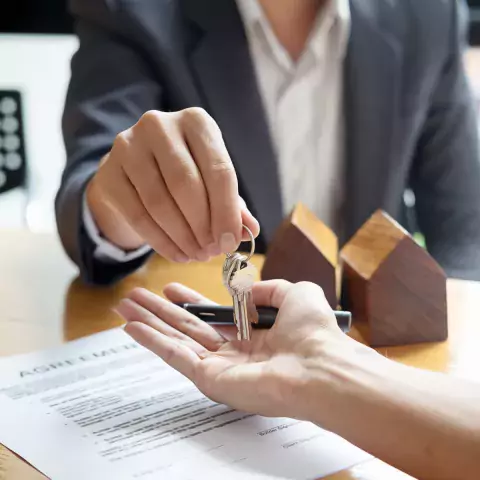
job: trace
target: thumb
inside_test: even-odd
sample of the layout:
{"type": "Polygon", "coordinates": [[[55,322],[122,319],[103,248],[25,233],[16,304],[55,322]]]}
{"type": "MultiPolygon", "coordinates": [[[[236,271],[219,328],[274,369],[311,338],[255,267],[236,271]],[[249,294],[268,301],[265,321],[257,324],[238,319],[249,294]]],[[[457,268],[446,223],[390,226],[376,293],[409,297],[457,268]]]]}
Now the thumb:
{"type": "Polygon", "coordinates": [[[280,308],[288,293],[293,288],[293,284],[284,280],[272,280],[268,281],[265,281],[254,284],[252,290],[254,305],[260,306],[280,308]]]}
{"type": "MultiPolygon", "coordinates": [[[[260,226],[257,220],[250,211],[247,206],[243,198],[239,197],[241,208],[242,222],[253,234],[254,238],[258,237],[260,230],[260,226]]],[[[242,241],[249,241],[250,239],[248,234],[244,229],[242,236],[242,241]]]]}

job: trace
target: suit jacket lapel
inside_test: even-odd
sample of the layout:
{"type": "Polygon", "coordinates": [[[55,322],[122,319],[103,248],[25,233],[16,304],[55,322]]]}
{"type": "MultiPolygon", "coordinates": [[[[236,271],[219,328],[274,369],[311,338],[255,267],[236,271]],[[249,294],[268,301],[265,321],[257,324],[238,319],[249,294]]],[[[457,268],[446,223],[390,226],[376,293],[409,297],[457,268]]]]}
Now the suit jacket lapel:
{"type": "Polygon", "coordinates": [[[234,0],[183,0],[184,12],[201,28],[200,39],[191,52],[191,66],[204,100],[204,105],[219,124],[240,180],[241,193],[260,222],[264,239],[269,241],[282,219],[281,197],[275,156],[256,80],[243,25],[234,0]]]}
{"type": "Polygon", "coordinates": [[[392,174],[392,159],[395,149],[395,124],[399,109],[400,74],[399,43],[392,35],[394,25],[387,24],[392,15],[382,15],[382,8],[388,8],[387,3],[374,0],[350,0],[351,6],[352,26],[345,68],[345,95],[347,192],[345,213],[346,219],[345,240],[351,237],[373,211],[380,207],[389,210],[387,195],[392,174]]]}

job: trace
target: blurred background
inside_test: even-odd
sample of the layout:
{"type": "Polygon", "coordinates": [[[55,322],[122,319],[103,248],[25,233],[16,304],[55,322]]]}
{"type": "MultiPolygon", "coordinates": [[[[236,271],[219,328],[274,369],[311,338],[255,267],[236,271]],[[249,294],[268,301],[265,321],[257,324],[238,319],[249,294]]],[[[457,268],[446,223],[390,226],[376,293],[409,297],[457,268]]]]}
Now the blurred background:
{"type": "MultiPolygon", "coordinates": [[[[70,60],[77,47],[77,41],[73,33],[73,21],[67,13],[67,0],[17,0],[9,3],[8,9],[3,8],[0,15],[0,228],[27,228],[33,231],[55,231],[53,202],[63,168],[65,157],[60,125],[64,99],[69,77],[70,60]]],[[[474,47],[480,44],[480,0],[469,0],[470,14],[469,42],[471,46],[466,58],[469,75],[475,90],[480,93],[480,51],[474,47]]],[[[407,193],[406,204],[413,204],[414,200],[407,193]]]]}
{"type": "Polygon", "coordinates": [[[73,21],[67,13],[67,0],[16,0],[3,8],[0,17],[0,228],[27,228],[34,231],[55,231],[53,203],[65,160],[61,129],[61,117],[64,99],[69,77],[69,62],[78,45],[73,33],[73,21]]]}

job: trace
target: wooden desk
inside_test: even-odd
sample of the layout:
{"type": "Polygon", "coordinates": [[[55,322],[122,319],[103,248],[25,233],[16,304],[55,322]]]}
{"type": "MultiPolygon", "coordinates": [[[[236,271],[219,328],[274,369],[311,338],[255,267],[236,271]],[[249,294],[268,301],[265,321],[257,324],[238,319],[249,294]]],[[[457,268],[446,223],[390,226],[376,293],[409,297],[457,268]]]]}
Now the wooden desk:
{"type": "MultiPolygon", "coordinates": [[[[54,346],[73,339],[120,325],[121,321],[110,309],[134,286],[143,286],[159,293],[165,284],[171,281],[183,282],[222,304],[229,300],[221,284],[220,271],[221,258],[206,265],[169,265],[156,257],[142,270],[113,288],[93,288],[82,285],[76,278],[76,270],[63,253],[56,237],[16,231],[0,231],[0,355],[9,355],[54,346]]],[[[433,370],[449,372],[462,377],[478,378],[477,368],[480,361],[480,350],[477,345],[480,334],[480,315],[476,313],[480,296],[480,284],[457,281],[450,281],[448,287],[450,338],[446,343],[382,349],[382,354],[407,364],[433,370]]],[[[333,480],[377,480],[410,478],[377,460],[373,460],[329,478],[333,480]]],[[[46,478],[0,445],[0,480],[20,479],[29,480],[46,478]]],[[[262,260],[258,258],[254,261],[260,266],[262,260]]]]}

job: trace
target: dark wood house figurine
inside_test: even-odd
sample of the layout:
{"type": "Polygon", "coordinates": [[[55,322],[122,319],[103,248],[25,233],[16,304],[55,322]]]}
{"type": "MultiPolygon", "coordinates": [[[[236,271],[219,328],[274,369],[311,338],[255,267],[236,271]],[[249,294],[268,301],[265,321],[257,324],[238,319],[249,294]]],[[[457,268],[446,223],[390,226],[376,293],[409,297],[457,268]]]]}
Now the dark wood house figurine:
{"type": "Polygon", "coordinates": [[[354,324],[371,346],[387,346],[425,342],[444,341],[448,335],[446,295],[446,275],[433,258],[398,224],[384,212],[378,210],[340,251],[343,270],[343,279],[342,306],[352,311],[354,324]]]}
{"type": "Polygon", "coordinates": [[[338,240],[335,234],[306,207],[302,204],[298,204],[278,229],[268,249],[261,275],[262,280],[277,279],[284,279],[291,282],[308,281],[318,284],[323,288],[326,297],[332,308],[336,308],[338,303],[336,274],[338,262],[338,240]]]}

